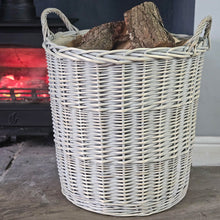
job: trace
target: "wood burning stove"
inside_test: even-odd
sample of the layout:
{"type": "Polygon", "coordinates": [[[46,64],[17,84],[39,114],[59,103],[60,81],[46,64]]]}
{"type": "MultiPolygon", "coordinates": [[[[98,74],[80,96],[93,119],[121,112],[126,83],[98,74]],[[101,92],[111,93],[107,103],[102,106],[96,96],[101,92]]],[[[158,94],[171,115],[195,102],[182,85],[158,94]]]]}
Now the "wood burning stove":
{"type": "MultiPolygon", "coordinates": [[[[52,131],[52,123],[49,103],[48,84],[47,72],[45,55],[44,51],[41,47],[42,40],[40,19],[35,17],[35,8],[32,0],[3,0],[0,9],[0,136],[7,136],[12,137],[28,135],[49,135],[52,131]]],[[[54,31],[64,30],[64,24],[60,21],[56,19],[51,19],[50,22],[51,26],[54,31]]],[[[73,23],[78,19],[72,19],[71,22],[73,23]]]]}
{"type": "Polygon", "coordinates": [[[40,48],[28,48],[2,47],[0,50],[0,135],[5,136],[32,135],[46,135],[51,133],[51,118],[49,106],[49,100],[48,87],[47,72],[44,51],[40,48]]]}
{"type": "Polygon", "coordinates": [[[48,83],[47,74],[46,63],[43,49],[39,48],[3,47],[0,50],[0,134],[8,136],[29,135],[46,135],[51,132],[51,119],[49,105],[48,83]]]}

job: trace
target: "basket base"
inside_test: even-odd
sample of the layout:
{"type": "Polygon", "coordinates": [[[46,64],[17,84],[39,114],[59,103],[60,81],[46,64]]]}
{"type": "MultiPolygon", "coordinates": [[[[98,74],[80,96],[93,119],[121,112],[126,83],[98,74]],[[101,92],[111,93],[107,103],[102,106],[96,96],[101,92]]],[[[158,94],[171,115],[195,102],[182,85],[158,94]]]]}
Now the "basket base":
{"type": "Polygon", "coordinates": [[[137,209],[135,210],[129,210],[129,206],[127,209],[127,212],[125,209],[126,207],[122,210],[119,211],[118,207],[116,204],[114,210],[114,206],[111,206],[107,205],[101,209],[102,208],[97,207],[97,205],[96,203],[92,204],[91,203],[87,203],[84,201],[80,201],[79,203],[79,200],[75,201],[72,197],[65,193],[65,192],[62,188],[61,191],[62,193],[67,199],[68,200],[75,205],[85,210],[104,215],[115,216],[122,216],[126,217],[137,216],[147,216],[161,212],[165,211],[165,210],[169,209],[179,203],[185,196],[187,192],[188,188],[188,183],[179,194],[175,196],[172,203],[162,204],[161,205],[159,209],[150,210],[148,209],[142,209],[137,206],[137,209]]]}

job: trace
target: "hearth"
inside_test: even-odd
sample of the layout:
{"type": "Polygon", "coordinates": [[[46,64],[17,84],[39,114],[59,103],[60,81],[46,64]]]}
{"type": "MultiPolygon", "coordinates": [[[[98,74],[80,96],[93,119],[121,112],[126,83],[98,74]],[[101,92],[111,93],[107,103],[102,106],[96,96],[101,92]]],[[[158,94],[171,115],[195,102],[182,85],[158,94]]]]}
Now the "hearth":
{"type": "MultiPolygon", "coordinates": [[[[48,85],[48,81],[45,54],[43,49],[41,47],[42,39],[40,19],[36,17],[33,0],[3,0],[0,9],[0,137],[12,137],[14,140],[17,136],[36,135],[49,135],[52,131],[52,125],[49,101],[48,85]]],[[[49,19],[50,25],[54,32],[65,30],[64,24],[58,19],[49,19]]],[[[77,19],[71,19],[73,24],[77,19]]]]}

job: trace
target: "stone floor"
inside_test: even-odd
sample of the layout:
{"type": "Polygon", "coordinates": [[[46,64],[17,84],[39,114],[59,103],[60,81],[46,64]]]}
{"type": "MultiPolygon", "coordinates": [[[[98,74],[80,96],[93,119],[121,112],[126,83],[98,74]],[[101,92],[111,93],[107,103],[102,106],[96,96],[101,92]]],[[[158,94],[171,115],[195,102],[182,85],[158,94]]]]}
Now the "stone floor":
{"type": "Polygon", "coordinates": [[[202,167],[192,168],[189,190],[185,198],[176,206],[164,212],[147,217],[135,217],[129,218],[125,217],[121,218],[101,215],[90,212],[77,207],[67,201],[60,191],[60,186],[57,173],[54,148],[53,143],[44,138],[31,139],[22,141],[12,144],[5,142],[5,144],[0,144],[0,219],[5,220],[82,220],[86,219],[95,220],[115,220],[119,219],[128,220],[134,219],[141,220],[193,220],[201,220],[205,219],[210,220],[220,220],[220,167],[202,167]]]}

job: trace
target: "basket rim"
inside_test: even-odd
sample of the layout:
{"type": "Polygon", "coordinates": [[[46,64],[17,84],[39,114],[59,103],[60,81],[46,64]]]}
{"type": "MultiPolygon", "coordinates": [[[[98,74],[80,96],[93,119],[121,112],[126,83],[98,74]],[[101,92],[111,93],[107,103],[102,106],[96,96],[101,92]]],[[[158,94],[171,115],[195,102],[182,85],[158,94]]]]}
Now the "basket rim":
{"type": "Polygon", "coordinates": [[[64,23],[68,30],[73,32],[76,36],[79,32],[80,33],[79,29],[72,25],[68,19],[59,9],[55,8],[47,8],[42,12],[41,16],[42,32],[44,41],[43,43],[43,47],[47,53],[54,55],[58,58],[67,58],[74,61],[87,61],[92,63],[101,64],[124,64],[134,62],[161,59],[180,59],[189,58],[193,56],[197,56],[206,51],[210,48],[210,40],[209,36],[211,28],[212,21],[212,17],[208,16],[203,19],[198,26],[194,34],[185,44],[185,46],[172,47],[144,48],[138,48],[130,50],[113,50],[109,51],[105,50],[85,50],[71,47],[59,46],[52,43],[49,37],[55,34],[50,30],[48,25],[47,18],[48,14],[53,13],[57,14],[61,19],[64,23]]]}
{"type": "MultiPolygon", "coordinates": [[[[145,48],[126,49],[112,50],[86,50],[73,47],[70,47],[59,45],[53,42],[54,37],[49,35],[44,41],[42,45],[45,50],[49,53],[54,55],[60,58],[68,58],[72,60],[79,61],[87,61],[93,63],[101,64],[108,63],[122,64],[134,62],[151,60],[158,59],[163,59],[167,60],[172,59],[180,59],[189,58],[193,56],[197,56],[205,52],[209,49],[209,45],[208,40],[201,37],[200,38],[199,42],[194,51],[189,50],[189,45],[178,46],[174,47],[167,47],[145,48]]],[[[75,36],[79,35],[76,31],[67,31],[65,32],[58,32],[64,35],[70,35],[75,36]]],[[[182,34],[171,34],[174,36],[181,39],[188,38],[190,37],[190,35],[182,34]]],[[[83,33],[89,29],[82,30],[78,33],[83,33]]]]}

